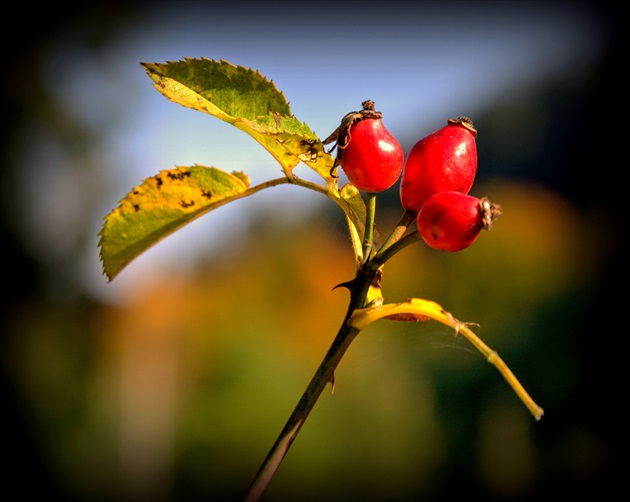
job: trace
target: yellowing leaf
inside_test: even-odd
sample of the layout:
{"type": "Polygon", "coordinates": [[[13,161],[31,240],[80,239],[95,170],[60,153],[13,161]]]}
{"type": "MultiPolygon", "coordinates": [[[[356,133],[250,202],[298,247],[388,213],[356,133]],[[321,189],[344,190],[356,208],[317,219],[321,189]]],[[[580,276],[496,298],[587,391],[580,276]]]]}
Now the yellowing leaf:
{"type": "Polygon", "coordinates": [[[365,203],[358,189],[352,183],[346,183],[339,192],[339,194],[344,202],[347,209],[346,212],[348,216],[355,225],[361,234],[361,238],[363,237],[366,215],[366,208],[365,203]]]}
{"type": "Polygon", "coordinates": [[[331,181],[330,170],[333,164],[333,157],[326,152],[317,135],[305,124],[296,119],[292,114],[283,93],[277,89],[274,82],[267,79],[257,71],[223,61],[186,58],[182,61],[162,63],[141,63],[154,83],[154,87],[169,99],[179,104],[214,116],[249,134],[276,158],[287,176],[300,161],[306,163],[327,181],[331,181]]]}
{"type": "Polygon", "coordinates": [[[382,266],[376,271],[374,278],[371,283],[368,290],[366,297],[366,304],[372,306],[378,306],[383,305],[384,299],[381,282],[382,282],[383,271],[384,265],[380,265],[382,266]]]}
{"type": "Polygon", "coordinates": [[[352,315],[349,324],[361,330],[373,322],[380,319],[387,318],[398,320],[405,316],[409,316],[409,320],[425,320],[429,318],[450,326],[454,328],[459,324],[449,313],[444,310],[442,306],[432,301],[422,299],[412,298],[400,303],[392,304],[388,304],[362,309],[357,309],[352,315]]]}
{"type": "Polygon", "coordinates": [[[366,207],[364,202],[358,189],[350,183],[346,183],[339,191],[335,190],[329,192],[329,197],[335,201],[342,209],[346,215],[346,218],[357,265],[360,266],[363,261],[363,239],[365,228],[366,207]]]}
{"type": "Polygon", "coordinates": [[[376,320],[389,318],[394,320],[419,321],[431,319],[439,322],[454,329],[456,334],[461,334],[492,364],[497,368],[537,421],[542,418],[544,410],[536,404],[497,352],[489,347],[470,329],[469,324],[460,322],[436,302],[417,298],[413,298],[400,303],[380,305],[355,310],[349,320],[348,325],[361,330],[376,320]]]}
{"type": "Polygon", "coordinates": [[[110,281],[127,265],[140,254],[176,230],[194,219],[227,202],[248,189],[249,181],[242,173],[230,174],[216,168],[196,165],[191,167],[180,167],[160,172],[132,190],[106,218],[99,236],[100,255],[104,273],[110,281]]]}

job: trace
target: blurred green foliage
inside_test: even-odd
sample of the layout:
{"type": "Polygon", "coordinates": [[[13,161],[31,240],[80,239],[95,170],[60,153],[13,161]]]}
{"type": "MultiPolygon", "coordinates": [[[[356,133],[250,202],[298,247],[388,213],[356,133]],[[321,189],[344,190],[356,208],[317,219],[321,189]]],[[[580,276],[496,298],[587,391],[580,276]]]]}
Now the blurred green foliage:
{"type": "MultiPolygon", "coordinates": [[[[175,492],[180,499],[237,499],[261,462],[325,352],[343,317],[348,292],[331,288],[353,275],[353,253],[331,216],[325,212],[295,226],[275,223],[273,214],[263,214],[243,239],[226,242],[224,255],[196,268],[193,273],[161,272],[135,301],[119,308],[97,306],[76,313],[42,306],[14,315],[15,330],[24,333],[14,348],[14,371],[30,407],[45,451],[72,493],[93,498],[150,496],[154,500],[175,492]]],[[[272,500],[321,499],[331,492],[346,500],[406,500],[438,494],[451,466],[467,458],[467,474],[488,493],[509,496],[534,488],[545,466],[536,437],[537,424],[499,375],[467,342],[442,326],[430,322],[410,324],[382,321],[362,332],[337,371],[335,393],[324,394],[271,485],[269,495],[272,500]]],[[[386,302],[402,300],[412,295],[437,300],[462,320],[478,323],[480,336],[501,354],[530,392],[552,413],[575,388],[576,356],[559,345],[568,334],[562,311],[549,311],[587,288],[594,278],[581,272],[598,267],[594,250],[583,246],[580,255],[572,254],[584,230],[577,212],[561,197],[539,186],[496,180],[477,187],[504,203],[505,216],[466,251],[454,254],[439,253],[417,243],[386,264],[383,284],[386,302]],[[532,222],[531,207],[546,216],[532,222]]]]}
{"type": "MultiPolygon", "coordinates": [[[[620,488],[624,430],[618,402],[625,396],[617,387],[626,364],[617,326],[625,308],[620,286],[626,276],[624,186],[600,155],[620,140],[610,115],[620,107],[615,24],[611,23],[611,51],[586,84],[541,83],[540,89],[516,108],[508,99],[475,119],[484,166],[474,191],[503,205],[504,216],[468,250],[451,256],[413,245],[386,265],[383,285],[386,302],[414,296],[437,301],[461,320],[477,324],[480,337],[495,348],[547,414],[537,424],[496,371],[463,340],[439,324],[378,322],[359,336],[337,370],[335,391],[321,397],[269,488],[267,500],[325,500],[364,501],[448,500],[463,496],[494,500],[524,501],[549,497],[604,497],[620,488]],[[509,144],[506,124],[531,133],[527,142],[509,144]]],[[[82,292],[57,255],[41,260],[13,203],[20,178],[14,159],[25,127],[57,129],[63,145],[87,162],[94,139],[47,94],[36,68],[45,48],[79,18],[93,48],[104,42],[124,16],[140,16],[132,7],[113,7],[38,25],[9,58],[12,79],[3,79],[3,115],[9,125],[3,136],[2,237],[5,264],[9,264],[2,307],[2,381],[6,454],[3,470],[7,492],[83,501],[237,500],[261,463],[330,343],[345,312],[346,291],[331,288],[353,276],[353,258],[338,208],[324,209],[298,224],[284,223],[262,212],[241,239],[224,242],[221,254],[191,270],[157,270],[150,285],[124,305],[114,306],[96,301],[82,292]]],[[[77,240],[68,245],[66,260],[76,260],[87,239],[99,230],[78,214],[77,240]]],[[[382,231],[399,216],[395,189],[383,196],[377,221],[382,231]]],[[[96,194],[103,174],[91,170],[96,194]]]]}

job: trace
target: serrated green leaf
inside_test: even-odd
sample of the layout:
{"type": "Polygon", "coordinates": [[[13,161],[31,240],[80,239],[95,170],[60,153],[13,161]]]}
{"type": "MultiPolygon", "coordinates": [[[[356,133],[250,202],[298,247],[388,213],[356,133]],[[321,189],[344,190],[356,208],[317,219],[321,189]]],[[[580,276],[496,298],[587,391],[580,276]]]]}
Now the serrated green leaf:
{"type": "Polygon", "coordinates": [[[152,246],[184,225],[227,202],[231,198],[246,191],[249,186],[249,179],[242,173],[230,174],[214,167],[196,165],[191,167],[181,167],[161,171],[132,190],[106,218],[100,234],[99,247],[104,273],[110,281],[127,265],[135,258],[152,246]]]}
{"type": "Polygon", "coordinates": [[[306,163],[327,181],[331,181],[330,170],[333,164],[332,156],[326,152],[317,135],[305,124],[296,119],[291,113],[289,105],[282,92],[278,90],[274,82],[267,79],[256,70],[234,65],[226,61],[186,58],[182,61],[162,63],[141,63],[154,83],[154,87],[169,99],[181,105],[212,115],[234,126],[250,135],[264,147],[281,165],[286,175],[290,175],[294,167],[301,162],[306,163]]]}
{"type": "Polygon", "coordinates": [[[278,90],[274,82],[267,79],[256,70],[235,65],[223,60],[218,61],[205,58],[184,58],[184,61],[171,61],[164,63],[140,63],[155,83],[155,87],[168,98],[185,106],[214,115],[219,111],[229,117],[253,120],[258,117],[276,114],[283,116],[291,116],[290,108],[283,93],[278,90]]]}

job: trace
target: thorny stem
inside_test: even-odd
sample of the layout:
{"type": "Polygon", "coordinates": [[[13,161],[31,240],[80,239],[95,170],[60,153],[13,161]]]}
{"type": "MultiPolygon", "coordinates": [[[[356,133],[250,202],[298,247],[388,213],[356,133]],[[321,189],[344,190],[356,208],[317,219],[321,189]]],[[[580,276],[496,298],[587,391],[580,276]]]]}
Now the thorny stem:
{"type": "MultiPolygon", "coordinates": [[[[337,334],[324,358],[279,435],[249,487],[244,497],[244,502],[255,502],[260,498],[267,487],[318,399],[328,383],[334,388],[334,373],[340,361],[359,332],[357,328],[350,326],[348,322],[356,309],[364,308],[369,288],[380,266],[396,253],[419,238],[417,230],[403,237],[409,226],[415,218],[414,213],[406,211],[395,228],[377,253],[370,259],[372,253],[374,234],[374,223],[376,204],[376,193],[366,193],[366,221],[365,234],[363,242],[364,262],[351,283],[350,288],[351,297],[345,317],[337,334]]],[[[274,180],[273,184],[280,184],[282,180],[274,180]]],[[[309,183],[298,179],[297,184],[309,183]]]]}
{"type": "MultiPolygon", "coordinates": [[[[366,227],[363,245],[365,261],[350,284],[350,300],[346,314],[339,330],[328,351],[306,389],[247,490],[243,500],[247,502],[255,502],[261,497],[321,394],[329,382],[334,390],[334,373],[343,356],[359,332],[357,328],[350,326],[348,322],[353,312],[357,309],[365,307],[368,292],[379,267],[372,264],[370,258],[373,242],[374,219],[376,203],[376,193],[367,193],[366,227]]],[[[389,252],[381,254],[381,264],[395,253],[395,243],[404,233],[411,220],[406,214],[401,220],[400,224],[387,240],[389,252]]]]}
{"type": "MultiPolygon", "coordinates": [[[[248,488],[243,499],[244,502],[256,502],[261,497],[320,396],[329,382],[334,390],[334,373],[342,358],[361,329],[351,324],[352,315],[358,309],[365,308],[369,289],[380,267],[398,252],[421,238],[419,232],[415,230],[405,235],[415,216],[414,212],[406,211],[395,228],[377,252],[372,256],[375,201],[375,194],[368,194],[367,203],[365,236],[363,244],[364,261],[353,280],[346,284],[350,290],[350,300],[346,314],[339,330],[328,351],[295,408],[248,488]]],[[[525,402],[538,420],[542,414],[542,410],[532,401],[519,383],[496,353],[484,344],[463,324],[458,330],[464,331],[468,338],[501,372],[525,402]]],[[[311,183],[301,180],[291,179],[287,180],[273,180],[268,186],[284,183],[295,183],[312,189],[311,183]]]]}
{"type": "Polygon", "coordinates": [[[243,498],[244,502],[253,502],[259,500],[314,406],[328,383],[334,388],[334,372],[352,342],[359,332],[357,328],[351,326],[347,323],[355,309],[364,307],[368,290],[376,271],[372,272],[363,267],[359,272],[352,284],[350,301],[346,315],[340,328],[328,351],[302,396],[271,449],[243,498]]]}
{"type": "Polygon", "coordinates": [[[243,500],[247,502],[258,500],[265,490],[316,402],[326,386],[330,382],[334,387],[334,371],[351,343],[359,332],[357,328],[350,328],[344,324],[301,398],[251,484],[243,500]]]}

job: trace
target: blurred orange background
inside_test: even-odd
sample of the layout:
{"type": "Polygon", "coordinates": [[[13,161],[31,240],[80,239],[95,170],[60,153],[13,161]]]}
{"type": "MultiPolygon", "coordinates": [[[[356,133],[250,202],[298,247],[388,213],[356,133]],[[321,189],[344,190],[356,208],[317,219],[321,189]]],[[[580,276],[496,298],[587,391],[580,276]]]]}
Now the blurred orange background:
{"type": "MultiPolygon", "coordinates": [[[[602,4],[535,3],[393,3],[386,13],[373,6],[361,16],[351,2],[313,4],[309,8],[283,3],[235,3],[220,8],[184,3],[79,7],[30,26],[30,37],[10,54],[3,84],[3,239],[6,284],[2,315],[2,377],[6,443],[5,492],[78,501],[239,500],[333,340],[346,309],[348,292],[334,286],[353,277],[353,256],[340,209],[291,185],[216,211],[149,250],[109,285],[100,274],[96,244],[103,218],[132,187],[161,169],[197,163],[252,172],[255,182],[281,175],[264,151],[224,123],[163,100],[137,63],[203,56],[256,67],[283,90],[295,114],[324,136],[370,93],[405,150],[451,115],[471,114],[478,130],[479,172],[471,193],[501,203],[505,215],[469,249],[454,255],[436,252],[418,242],[386,264],[383,286],[387,303],[417,297],[435,300],[461,320],[477,324],[477,334],[503,358],[546,414],[537,423],[498,373],[464,340],[440,324],[377,322],[358,337],[337,370],[335,391],[323,394],[265,494],[265,500],[430,501],[464,496],[519,502],[547,496],[603,496],[620,486],[621,424],[616,383],[621,380],[622,350],[609,348],[612,320],[621,309],[626,224],[618,148],[621,127],[610,116],[617,108],[619,53],[616,17],[602,4]],[[547,25],[566,38],[548,42],[567,45],[542,65],[545,51],[534,43],[547,25]],[[484,68],[466,92],[464,61],[484,68]],[[504,45],[507,56],[490,50],[504,45]]],[[[396,186],[378,197],[377,226],[387,234],[401,214],[396,186]]],[[[295,174],[311,177],[304,165],[295,174]]]]}

